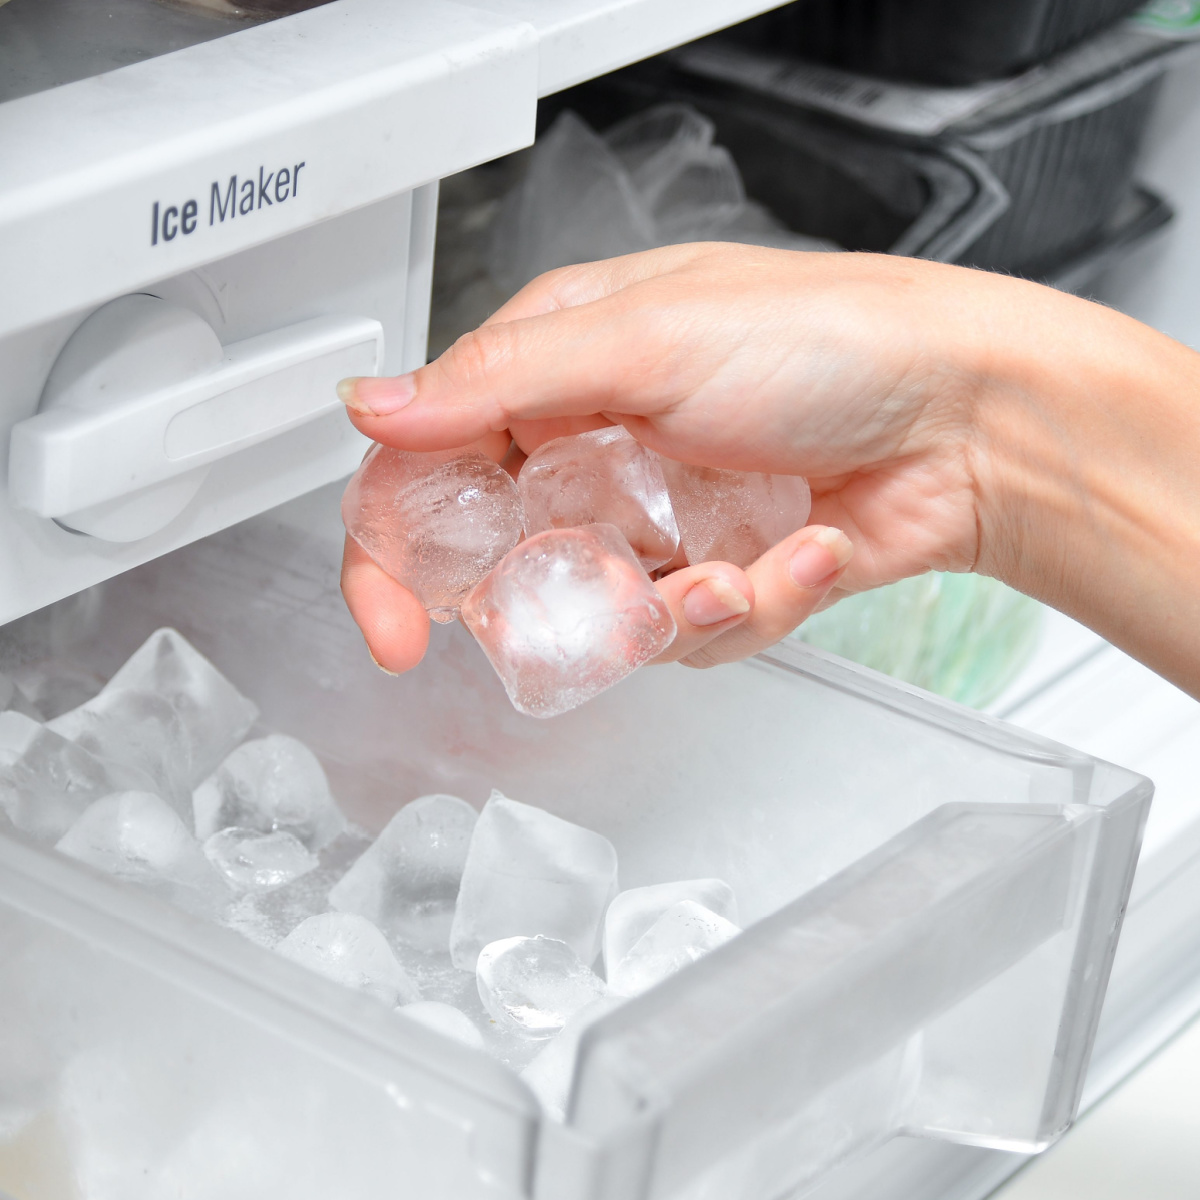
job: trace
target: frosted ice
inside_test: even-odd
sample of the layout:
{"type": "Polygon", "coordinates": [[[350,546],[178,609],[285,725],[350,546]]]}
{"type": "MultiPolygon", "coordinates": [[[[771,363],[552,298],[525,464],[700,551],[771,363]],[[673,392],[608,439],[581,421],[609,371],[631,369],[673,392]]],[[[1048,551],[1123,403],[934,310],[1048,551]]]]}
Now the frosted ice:
{"type": "Polygon", "coordinates": [[[569,264],[595,261],[650,248],[659,243],[652,219],[619,158],[583,120],[570,111],[562,113],[532,148],[527,176],[504,201],[494,229],[488,264],[491,275],[510,294],[544,271],[569,264]]]}
{"type": "Polygon", "coordinates": [[[516,480],[523,499],[528,533],[608,522],[620,531],[647,572],[664,565],[674,557],[679,543],[679,533],[658,456],[640,443],[620,425],[550,440],[530,455],[516,480]]]}
{"type": "Polygon", "coordinates": [[[808,484],[802,477],[744,472],[694,466],[663,458],[661,463],[680,531],[681,544],[690,565],[711,561],[727,561],[744,568],[792,532],[804,526],[812,507],[808,484]]]}
{"type": "Polygon", "coordinates": [[[153,783],[143,772],[98,758],[37,721],[12,709],[0,714],[0,807],[18,829],[44,840],[58,840],[91,803],[115,791],[149,789],[153,783]]]}
{"type": "Polygon", "coordinates": [[[468,847],[478,814],[467,802],[450,795],[437,794],[420,797],[403,807],[329,894],[331,908],[361,914],[390,935],[425,950],[446,950],[468,847]]]}
{"type": "Polygon", "coordinates": [[[315,869],[318,863],[317,857],[289,832],[279,831],[265,834],[253,829],[230,827],[217,832],[204,842],[203,851],[210,863],[234,886],[243,891],[267,891],[284,885],[315,869]]]}
{"type": "Polygon", "coordinates": [[[206,840],[223,828],[237,827],[266,833],[280,831],[291,833],[310,850],[318,850],[333,840],[345,827],[345,820],[332,796],[325,773],[318,759],[301,741],[285,735],[275,734],[249,741],[235,749],[196,790],[191,800],[197,837],[206,840]]]}
{"type": "Polygon", "coordinates": [[[605,915],[604,938],[604,961],[608,971],[620,962],[639,940],[669,908],[682,901],[693,901],[736,925],[738,915],[735,897],[730,885],[719,879],[705,878],[652,885],[623,891],[612,901],[605,915]]]}
{"type": "Polygon", "coordinates": [[[582,1035],[591,1024],[619,1006],[621,1000],[611,996],[605,996],[589,1004],[572,1015],[563,1028],[520,1073],[549,1116],[558,1121],[564,1121],[574,1075],[579,1043],[582,1035]]]}
{"type": "Polygon", "coordinates": [[[421,1001],[405,1005],[398,1010],[401,1015],[472,1048],[484,1049],[484,1041],[481,1033],[469,1016],[450,1005],[436,1001],[421,1001]]]}
{"type": "Polygon", "coordinates": [[[694,901],[684,900],[670,907],[637,941],[629,951],[609,972],[609,987],[614,994],[628,996],[640,994],[729,940],[741,932],[736,925],[694,901]]]}
{"type": "Polygon", "coordinates": [[[597,524],[579,529],[551,530],[536,534],[515,548],[463,602],[462,620],[481,645],[501,679],[515,708],[531,716],[550,717],[571,710],[620,681],[669,646],[677,631],[672,615],[619,531],[613,525],[597,524]]]}
{"type": "Polygon", "coordinates": [[[190,818],[190,798],[192,773],[190,740],[183,722],[175,707],[162,695],[145,690],[114,687],[110,684],[101,693],[83,705],[48,722],[47,727],[97,756],[143,772],[151,782],[150,790],[165,800],[185,819],[190,818]]]}
{"type": "Polygon", "coordinates": [[[411,590],[436,621],[451,621],[464,596],[519,542],[525,522],[515,481],[499,465],[477,451],[457,450],[422,453],[402,451],[378,445],[369,452],[344,492],[342,514],[346,530],[384,571],[411,590]]]}
{"type": "Polygon", "coordinates": [[[279,954],[344,986],[358,990],[392,1005],[415,1003],[420,999],[419,992],[391,950],[384,935],[370,922],[356,914],[326,913],[307,918],[275,947],[279,954]]]}
{"type": "Polygon", "coordinates": [[[216,901],[228,895],[228,889],[206,859],[203,852],[174,810],[156,795],[144,792],[120,792],[101,798],[89,806],[57,843],[57,851],[127,881],[189,891],[216,901]]]}
{"type": "Polygon", "coordinates": [[[451,930],[450,949],[455,966],[474,971],[480,951],[489,943],[510,937],[543,935],[566,942],[585,963],[591,964],[598,954],[603,913],[617,891],[617,854],[611,843],[599,834],[493,791],[479,818],[471,840],[451,930]]]}
{"type": "Polygon", "coordinates": [[[495,941],[484,947],[478,957],[476,973],[480,998],[494,1020],[534,1037],[547,1037],[559,1032],[574,1013],[603,996],[606,986],[564,941],[540,936],[514,937],[495,941]]]}
{"type": "Polygon", "coordinates": [[[190,754],[189,786],[193,787],[212,772],[227,754],[240,742],[258,717],[258,707],[248,699],[205,657],[174,629],[162,628],[152,634],[111,679],[105,690],[127,689],[158,694],[173,706],[183,725],[190,754]]]}

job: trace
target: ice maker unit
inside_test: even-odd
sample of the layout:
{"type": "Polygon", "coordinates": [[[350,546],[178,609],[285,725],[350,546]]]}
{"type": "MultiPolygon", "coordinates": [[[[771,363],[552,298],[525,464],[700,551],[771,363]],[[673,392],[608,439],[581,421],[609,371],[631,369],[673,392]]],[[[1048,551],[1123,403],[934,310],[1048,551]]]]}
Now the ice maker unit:
{"type": "Polygon", "coordinates": [[[244,939],[67,858],[0,820],[0,1196],[14,1200],[386,1200],[773,1200],[805,1191],[838,1166],[900,1137],[1032,1153],[1056,1139],[1077,1111],[1152,790],[1146,779],[795,645],[710,673],[647,669],[585,707],[546,723],[520,716],[461,627],[438,629],[425,663],[399,680],[374,670],[338,594],[338,486],[366,449],[332,394],[340,376],[409,369],[424,361],[439,178],[531,144],[539,98],[767,10],[768,0],[277,0],[247,7],[151,0],[6,0],[0,25],[0,673],[50,658],[86,679],[105,680],[155,628],[174,626],[261,707],[261,729],[300,737],[318,754],[348,815],[373,832],[421,793],[452,792],[480,806],[491,787],[605,834],[619,850],[622,886],[719,876],[737,889],[746,933],[588,1028],[565,1121],[550,1119],[516,1073],[244,939]]]}

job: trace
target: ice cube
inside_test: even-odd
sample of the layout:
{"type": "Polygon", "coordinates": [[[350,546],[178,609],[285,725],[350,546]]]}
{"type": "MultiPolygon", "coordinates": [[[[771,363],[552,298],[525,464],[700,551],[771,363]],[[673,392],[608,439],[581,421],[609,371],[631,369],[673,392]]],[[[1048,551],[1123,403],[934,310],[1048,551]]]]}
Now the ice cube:
{"type": "Polygon", "coordinates": [[[333,912],[308,917],[275,947],[279,954],[344,986],[364,992],[392,1006],[414,1003],[420,999],[420,994],[390,948],[385,937],[371,922],[355,914],[333,912]]]}
{"type": "Polygon", "coordinates": [[[564,1120],[571,1089],[580,1039],[585,1030],[598,1019],[617,1008],[622,1001],[614,996],[606,996],[590,1003],[573,1014],[561,1030],[520,1073],[522,1078],[532,1090],[548,1115],[559,1122],[564,1120]]]}
{"type": "Polygon", "coordinates": [[[528,715],[547,718],[573,709],[613,685],[668,647],[677,632],[671,613],[619,531],[613,525],[597,524],[583,528],[544,531],[519,544],[464,601],[461,615],[499,675],[515,708],[528,715]]]}
{"type": "Polygon", "coordinates": [[[612,901],[605,915],[604,936],[604,960],[607,970],[611,970],[625,957],[635,944],[668,909],[684,900],[693,901],[734,924],[739,919],[733,889],[721,879],[706,878],[653,885],[623,891],[612,901]]]}
{"type": "Polygon", "coordinates": [[[654,224],[620,159],[578,115],[566,110],[534,145],[525,179],[505,198],[494,228],[488,260],[490,274],[511,294],[542,272],[565,265],[599,260],[650,248],[658,243],[654,224]]]}
{"type": "Polygon", "coordinates": [[[153,783],[142,771],[102,760],[28,716],[11,710],[0,713],[0,806],[15,827],[39,839],[57,841],[92,802],[116,791],[149,789],[153,783]]]}
{"type": "Polygon", "coordinates": [[[318,863],[317,857],[292,834],[281,830],[265,834],[253,829],[232,827],[218,831],[204,842],[203,851],[210,863],[233,885],[242,891],[268,891],[286,884],[315,869],[318,863]]]}
{"type": "Polygon", "coordinates": [[[621,426],[610,427],[551,440],[532,452],[516,480],[523,499],[528,533],[608,522],[617,528],[628,542],[647,572],[670,562],[679,546],[679,534],[658,455],[640,444],[621,426]]]}
{"type": "Polygon", "coordinates": [[[47,723],[47,727],[97,756],[142,771],[151,782],[150,790],[165,800],[185,819],[190,818],[191,761],[190,742],[180,714],[164,696],[143,690],[114,687],[109,685],[93,699],[47,723]]]}
{"type": "Polygon", "coordinates": [[[482,1049],[484,1045],[482,1034],[472,1020],[464,1013],[448,1004],[435,1001],[421,1001],[404,1005],[397,1011],[403,1016],[472,1048],[482,1049]]]}
{"type": "Polygon", "coordinates": [[[38,721],[42,721],[43,715],[27,694],[14,680],[4,673],[0,673],[0,712],[12,711],[38,721]]]}
{"type": "Polygon", "coordinates": [[[811,509],[811,497],[807,482],[799,476],[773,475],[694,466],[663,458],[661,462],[679,528],[682,547],[690,565],[708,561],[726,561],[745,568],[773,546],[806,523],[811,509]]]}
{"type": "Polygon", "coordinates": [[[615,995],[630,996],[640,994],[729,940],[741,932],[735,924],[705,907],[690,900],[683,900],[667,909],[609,972],[609,988],[615,995]]]}
{"type": "Polygon", "coordinates": [[[509,937],[543,935],[566,942],[586,964],[596,960],[603,914],[617,890],[617,854],[611,843],[599,834],[493,791],[480,815],[470,843],[450,934],[450,948],[455,967],[474,971],[480,951],[489,943],[509,937]]]}
{"type": "Polygon", "coordinates": [[[228,889],[206,859],[203,852],[175,811],[158,796],[144,792],[120,792],[101,798],[90,805],[56,844],[57,851],[119,878],[146,885],[162,885],[173,894],[178,888],[218,902],[228,896],[228,889]]]}
{"type": "Polygon", "coordinates": [[[426,951],[445,950],[471,835],[478,813],[465,801],[450,795],[436,794],[420,797],[399,810],[373,843],[330,892],[329,901],[331,908],[364,916],[390,935],[426,951]]]}
{"type": "Polygon", "coordinates": [[[35,706],[41,719],[50,720],[84,704],[98,694],[105,685],[102,678],[71,660],[48,658],[21,666],[13,671],[13,679],[35,706]]]}
{"type": "Polygon", "coordinates": [[[491,459],[473,449],[422,453],[402,451],[378,445],[371,449],[347,487],[341,505],[346,530],[384,571],[412,591],[434,619],[443,622],[452,620],[464,596],[521,540],[524,520],[519,493],[512,477],[491,459]]]}
{"type": "Polygon", "coordinates": [[[491,1016],[498,1022],[533,1037],[547,1037],[559,1032],[573,1014],[604,995],[605,985],[566,942],[538,935],[533,937],[512,937],[489,943],[479,954],[476,973],[480,998],[491,1016]]]}
{"type": "Polygon", "coordinates": [[[281,831],[290,832],[310,850],[317,851],[334,839],[345,827],[345,820],[332,796],[324,770],[315,755],[301,742],[289,736],[276,734],[246,742],[233,751],[196,790],[192,799],[196,835],[204,841],[222,829],[233,827],[256,830],[262,833],[281,831]]]}
{"type": "Polygon", "coordinates": [[[162,628],[157,631],[129,658],[108,683],[106,690],[128,689],[160,695],[174,707],[183,724],[190,755],[189,787],[194,787],[214,770],[226,755],[240,742],[258,717],[258,709],[214,665],[172,628],[162,628]]]}

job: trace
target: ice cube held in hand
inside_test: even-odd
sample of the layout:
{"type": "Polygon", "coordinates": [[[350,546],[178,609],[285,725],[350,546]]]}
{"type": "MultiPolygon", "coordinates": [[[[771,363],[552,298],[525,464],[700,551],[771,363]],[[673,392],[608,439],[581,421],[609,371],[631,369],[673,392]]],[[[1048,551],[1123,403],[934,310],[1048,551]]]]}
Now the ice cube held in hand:
{"type": "Polygon", "coordinates": [[[210,863],[234,886],[243,891],[267,891],[284,885],[316,868],[319,860],[291,833],[280,831],[265,834],[253,829],[233,827],[218,831],[204,842],[203,851],[210,863]]]}
{"type": "Polygon", "coordinates": [[[496,669],[515,708],[531,716],[548,717],[570,711],[621,680],[669,646],[677,631],[672,615],[619,531],[612,525],[598,524],[578,529],[551,530],[534,535],[516,547],[464,601],[461,617],[496,669]]]}
{"type": "Polygon", "coordinates": [[[278,831],[291,833],[310,850],[319,850],[333,840],[345,827],[345,819],[337,807],[319,760],[302,742],[285,735],[274,735],[249,741],[235,749],[196,790],[192,799],[196,835],[205,841],[221,829],[236,827],[267,833],[278,831]]]}
{"type": "Polygon", "coordinates": [[[802,477],[733,471],[694,466],[663,458],[661,462],[679,528],[682,547],[690,565],[708,561],[725,561],[744,568],[807,521],[812,505],[808,484],[802,477]]]}
{"type": "Polygon", "coordinates": [[[564,1121],[574,1075],[579,1044],[582,1035],[591,1024],[620,1005],[621,1000],[612,996],[606,996],[592,1002],[572,1015],[563,1028],[520,1073],[522,1078],[532,1090],[548,1115],[558,1121],[564,1121]]]}
{"type": "Polygon", "coordinates": [[[484,1041],[481,1033],[474,1023],[466,1014],[450,1005],[436,1001],[422,1001],[405,1005],[398,1010],[401,1015],[465,1045],[478,1049],[484,1048],[484,1041]]]}
{"type": "Polygon", "coordinates": [[[606,986],[565,942],[543,936],[502,938],[485,946],[478,957],[476,972],[480,998],[491,1016],[499,1023],[533,1037],[547,1037],[559,1032],[574,1013],[603,996],[606,986]]]}
{"type": "Polygon", "coordinates": [[[433,619],[443,622],[452,620],[464,596],[520,541],[525,521],[515,481],[498,464],[475,450],[457,450],[417,453],[376,445],[368,454],[347,487],[342,502],[342,517],[348,533],[386,573],[411,590],[433,619]]]}
{"type": "Polygon", "coordinates": [[[454,796],[436,794],[418,798],[403,807],[333,889],[329,897],[330,906],[339,911],[356,913],[369,919],[387,933],[425,951],[445,951],[471,835],[478,815],[468,803],[454,796]]]}
{"type": "Polygon", "coordinates": [[[479,818],[470,843],[451,931],[450,948],[454,963],[460,970],[474,970],[481,950],[489,943],[510,937],[543,935],[566,942],[585,964],[596,960],[603,913],[617,891],[617,854],[611,843],[599,834],[493,791],[479,818]]]}
{"type": "Polygon", "coordinates": [[[114,687],[110,683],[104,690],[87,703],[48,722],[47,727],[97,756],[139,771],[150,779],[152,791],[166,801],[185,819],[190,818],[191,769],[191,744],[183,721],[173,705],[162,695],[145,690],[114,687]]]}
{"type": "Polygon", "coordinates": [[[93,801],[117,791],[149,789],[153,782],[141,771],[100,759],[32,718],[12,710],[0,713],[0,805],[15,827],[39,839],[57,841],[93,801]]]}
{"type": "Polygon", "coordinates": [[[176,812],[155,794],[141,792],[121,792],[104,797],[90,805],[56,844],[57,851],[120,878],[143,884],[175,885],[220,899],[229,893],[176,812]]]}
{"type": "Polygon", "coordinates": [[[658,455],[640,444],[620,425],[555,439],[534,450],[524,464],[516,481],[523,499],[528,533],[605,523],[615,526],[629,543],[642,566],[649,572],[669,562],[678,548],[679,534],[658,455]]]}
{"type": "Polygon", "coordinates": [[[395,956],[382,933],[363,917],[346,913],[326,913],[307,918],[275,947],[279,954],[344,986],[364,992],[392,1006],[413,1003],[420,999],[419,992],[395,956]]]}
{"type": "Polygon", "coordinates": [[[686,900],[695,902],[728,921],[736,923],[738,919],[736,900],[731,886],[720,879],[705,878],[652,885],[623,891],[612,901],[605,915],[604,938],[604,960],[607,970],[611,971],[628,953],[639,939],[675,904],[686,900]]]}
{"type": "Polygon", "coordinates": [[[671,906],[637,941],[625,956],[609,972],[609,987],[614,994],[628,996],[640,994],[729,940],[741,932],[735,924],[694,901],[685,900],[671,906]]]}
{"type": "Polygon", "coordinates": [[[174,629],[162,628],[155,632],[126,662],[108,683],[106,690],[126,689],[158,694],[174,707],[182,722],[190,752],[189,786],[193,787],[210,774],[245,735],[258,717],[258,707],[239,692],[217,668],[174,629]]]}

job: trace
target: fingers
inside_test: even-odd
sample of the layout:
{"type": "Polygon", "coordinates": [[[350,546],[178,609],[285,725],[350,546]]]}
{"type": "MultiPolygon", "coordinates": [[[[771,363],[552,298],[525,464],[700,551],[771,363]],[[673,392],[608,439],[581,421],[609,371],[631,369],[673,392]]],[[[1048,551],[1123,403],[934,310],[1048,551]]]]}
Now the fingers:
{"type": "Polygon", "coordinates": [[[389,673],[402,673],[417,665],[425,653],[429,641],[430,621],[426,611],[413,594],[381,570],[356,542],[347,536],[341,576],[342,591],[351,614],[363,633],[369,651],[376,664],[389,673]]]}
{"type": "Polygon", "coordinates": [[[654,662],[672,662],[698,651],[702,646],[742,622],[753,609],[756,600],[753,585],[743,571],[729,563],[709,562],[677,571],[659,581],[656,586],[672,612],[678,631],[675,640],[654,662]]]}
{"type": "Polygon", "coordinates": [[[678,659],[693,667],[707,667],[746,658],[778,642],[811,615],[834,587],[853,555],[853,546],[843,532],[827,526],[808,526],[776,545],[744,572],[752,586],[756,603],[745,617],[717,631],[717,636],[697,641],[690,650],[678,659]]]}

